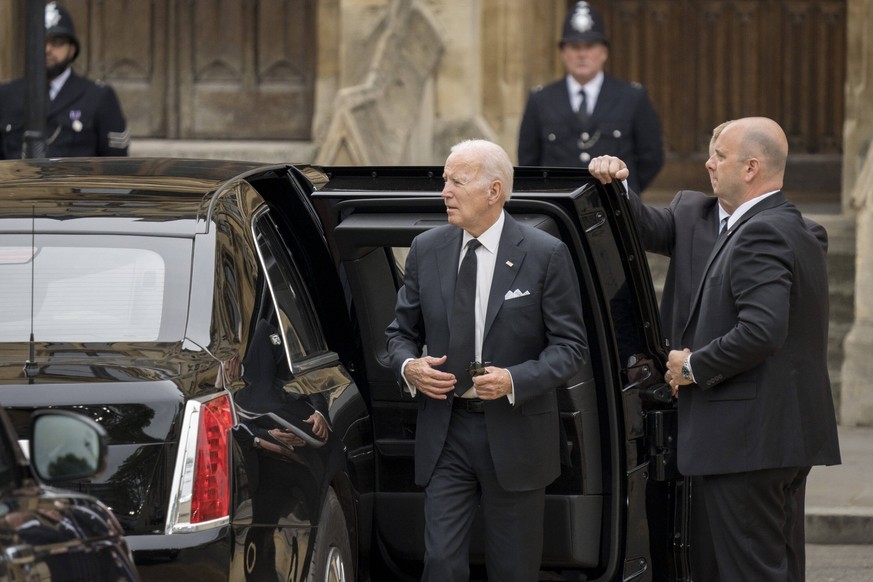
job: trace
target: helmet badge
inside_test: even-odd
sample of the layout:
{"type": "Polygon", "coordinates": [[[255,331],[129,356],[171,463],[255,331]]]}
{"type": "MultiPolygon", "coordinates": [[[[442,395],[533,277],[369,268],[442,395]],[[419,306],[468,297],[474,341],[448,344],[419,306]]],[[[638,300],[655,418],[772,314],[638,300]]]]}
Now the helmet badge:
{"type": "Polygon", "coordinates": [[[571,25],[578,32],[583,33],[591,30],[594,24],[588,3],[583,1],[577,3],[575,11],[571,19],[571,25]]]}
{"type": "Polygon", "coordinates": [[[61,19],[61,15],[57,7],[56,2],[50,2],[46,5],[45,12],[45,26],[47,30],[58,25],[61,19]]]}

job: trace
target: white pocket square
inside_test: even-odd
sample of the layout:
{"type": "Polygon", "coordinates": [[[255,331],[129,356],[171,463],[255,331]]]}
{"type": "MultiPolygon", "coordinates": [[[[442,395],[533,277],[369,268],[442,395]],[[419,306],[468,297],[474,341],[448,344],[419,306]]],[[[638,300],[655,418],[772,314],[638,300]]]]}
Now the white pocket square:
{"type": "Polygon", "coordinates": [[[505,295],[504,299],[509,300],[525,296],[530,295],[530,291],[525,291],[523,292],[518,289],[512,291],[508,291],[505,295]]]}

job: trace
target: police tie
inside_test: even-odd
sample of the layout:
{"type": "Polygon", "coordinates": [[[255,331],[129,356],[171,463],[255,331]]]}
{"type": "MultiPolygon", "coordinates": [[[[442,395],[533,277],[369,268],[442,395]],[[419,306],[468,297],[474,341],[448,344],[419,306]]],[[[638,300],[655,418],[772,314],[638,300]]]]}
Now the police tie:
{"type": "Polygon", "coordinates": [[[446,370],[455,375],[457,382],[455,386],[456,396],[460,396],[472,386],[472,379],[468,370],[470,363],[475,360],[475,303],[477,272],[477,259],[475,251],[482,244],[476,239],[471,239],[467,244],[467,250],[460,266],[456,283],[450,323],[451,327],[446,370]]]}
{"type": "Polygon", "coordinates": [[[586,94],[584,90],[580,90],[579,94],[580,94],[581,99],[579,107],[577,111],[577,116],[583,126],[587,126],[589,119],[586,94]]]}

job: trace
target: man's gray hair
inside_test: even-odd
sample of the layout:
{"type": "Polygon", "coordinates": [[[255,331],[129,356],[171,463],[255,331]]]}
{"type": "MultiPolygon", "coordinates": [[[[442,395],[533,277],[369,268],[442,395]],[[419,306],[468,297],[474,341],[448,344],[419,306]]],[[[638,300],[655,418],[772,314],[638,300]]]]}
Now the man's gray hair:
{"type": "Polygon", "coordinates": [[[512,195],[514,170],[512,162],[505,150],[497,144],[487,140],[477,139],[469,139],[456,144],[450,149],[451,154],[463,153],[479,159],[482,164],[479,179],[488,182],[499,180],[503,186],[504,192],[504,201],[508,201],[512,195]]]}

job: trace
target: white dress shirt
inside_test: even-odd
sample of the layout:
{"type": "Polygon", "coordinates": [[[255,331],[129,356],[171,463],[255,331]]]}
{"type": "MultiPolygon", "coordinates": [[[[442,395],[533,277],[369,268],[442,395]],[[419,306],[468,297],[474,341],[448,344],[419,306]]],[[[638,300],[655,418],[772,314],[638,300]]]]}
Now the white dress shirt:
{"type": "Polygon", "coordinates": [[[48,93],[49,101],[54,100],[71,74],[71,69],[68,67],[65,71],[50,81],[48,93]]]}
{"type": "Polygon", "coordinates": [[[580,91],[585,90],[586,99],[587,113],[591,115],[596,105],[604,80],[604,74],[601,70],[591,81],[582,86],[576,79],[569,75],[566,76],[567,87],[570,98],[573,111],[578,111],[581,101],[580,91]]]}

